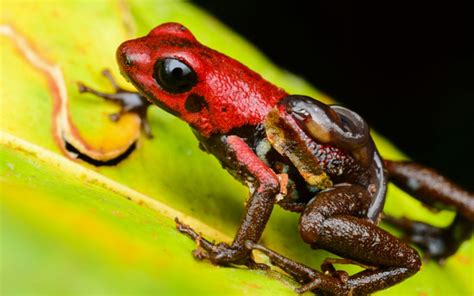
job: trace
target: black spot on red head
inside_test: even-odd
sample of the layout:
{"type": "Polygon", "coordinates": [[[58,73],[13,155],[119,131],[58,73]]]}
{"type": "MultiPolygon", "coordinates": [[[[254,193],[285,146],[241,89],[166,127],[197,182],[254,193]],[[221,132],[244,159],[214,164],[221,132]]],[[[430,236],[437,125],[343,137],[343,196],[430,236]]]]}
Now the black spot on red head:
{"type": "Polygon", "coordinates": [[[185,102],[185,109],[191,113],[195,113],[199,112],[204,108],[208,108],[208,105],[204,97],[196,94],[190,94],[187,98],[185,102]]]}

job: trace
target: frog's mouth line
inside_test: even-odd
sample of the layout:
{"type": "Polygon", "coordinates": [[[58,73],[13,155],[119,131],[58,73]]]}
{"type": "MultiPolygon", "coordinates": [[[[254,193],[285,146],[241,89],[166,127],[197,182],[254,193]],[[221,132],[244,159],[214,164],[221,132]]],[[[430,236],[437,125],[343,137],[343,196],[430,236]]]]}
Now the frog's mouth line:
{"type": "Polygon", "coordinates": [[[129,79],[128,81],[135,87],[136,91],[137,91],[148,100],[151,104],[156,106],[161,109],[179,118],[181,118],[181,113],[177,111],[172,109],[166,105],[159,99],[155,98],[152,94],[143,90],[144,88],[139,84],[133,81],[133,79],[129,79]]]}

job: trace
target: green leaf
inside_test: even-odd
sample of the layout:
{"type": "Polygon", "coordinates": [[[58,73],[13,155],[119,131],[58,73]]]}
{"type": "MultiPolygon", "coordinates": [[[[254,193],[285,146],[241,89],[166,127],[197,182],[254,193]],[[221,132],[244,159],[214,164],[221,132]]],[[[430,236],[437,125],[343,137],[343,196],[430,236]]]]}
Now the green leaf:
{"type": "MultiPolygon", "coordinates": [[[[177,216],[190,221],[194,220],[152,199],[37,146],[6,134],[1,134],[0,140],[2,145],[0,150],[2,183],[1,213],[2,217],[2,291],[2,295],[37,294],[151,294],[157,295],[182,294],[218,294],[220,290],[230,294],[253,294],[269,292],[290,295],[291,291],[280,282],[274,280],[260,272],[229,268],[218,268],[206,263],[195,261],[189,252],[194,247],[194,243],[176,231],[172,217],[177,216]]],[[[210,229],[219,240],[229,238],[210,229]]],[[[204,231],[209,229],[201,224],[204,231]]]]}
{"type": "MultiPolygon", "coordinates": [[[[146,34],[153,27],[163,22],[176,21],[185,24],[200,41],[241,61],[290,93],[306,94],[328,102],[328,98],[297,77],[278,68],[252,46],[210,16],[186,2],[164,0],[160,1],[58,1],[36,2],[4,1],[1,6],[0,33],[1,69],[0,86],[0,127],[1,241],[2,247],[1,270],[2,294],[175,294],[224,294],[293,295],[292,289],[297,284],[279,273],[266,273],[237,268],[223,268],[195,261],[190,254],[195,244],[175,231],[172,219],[177,215],[211,239],[230,241],[239,223],[247,191],[222,170],[214,158],[201,152],[188,127],[177,119],[156,108],[150,110],[150,120],[155,138],[151,140],[140,137],[136,150],[119,165],[110,167],[95,167],[81,161],[68,159],[56,132],[65,126],[66,119],[54,116],[58,85],[64,86],[70,120],[77,130],[69,132],[100,150],[124,146],[137,127],[132,117],[114,125],[106,116],[117,108],[95,97],[78,93],[76,82],[81,81],[99,89],[110,90],[110,86],[100,74],[101,69],[109,68],[119,77],[114,59],[115,49],[123,40],[146,34]],[[16,38],[20,36],[32,52],[52,69],[60,69],[63,84],[26,58],[16,38]],[[119,133],[128,127],[128,133],[119,133]]],[[[471,239],[442,267],[430,262],[417,275],[379,295],[466,295],[474,293],[472,267],[473,252],[471,239]]],[[[296,260],[318,267],[327,253],[312,250],[302,242],[297,233],[297,215],[276,208],[262,239],[262,243],[296,260]]],[[[395,187],[390,187],[387,206],[389,212],[396,215],[404,214],[444,226],[452,217],[452,212],[433,215],[395,187]]],[[[399,159],[405,157],[385,140],[375,135],[378,146],[385,157],[399,159]]]]}

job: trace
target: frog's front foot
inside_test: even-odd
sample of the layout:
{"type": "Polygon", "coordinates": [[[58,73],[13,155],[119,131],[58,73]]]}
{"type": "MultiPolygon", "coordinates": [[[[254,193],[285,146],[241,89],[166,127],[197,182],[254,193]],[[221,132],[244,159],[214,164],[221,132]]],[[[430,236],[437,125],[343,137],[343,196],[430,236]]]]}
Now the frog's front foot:
{"type": "Polygon", "coordinates": [[[244,265],[252,269],[270,269],[267,265],[255,262],[251,257],[251,251],[244,247],[235,247],[222,242],[217,244],[212,243],[205,239],[188,225],[184,224],[176,218],[175,220],[178,231],[188,236],[196,242],[198,248],[193,251],[193,256],[197,259],[202,260],[206,259],[216,265],[227,266],[231,264],[240,265],[244,265]]]}
{"type": "Polygon", "coordinates": [[[128,91],[118,86],[110,71],[106,68],[102,73],[109,81],[116,92],[110,93],[105,93],[94,89],[78,81],[78,88],[80,93],[90,93],[112,102],[120,106],[119,112],[111,114],[108,117],[114,122],[119,120],[121,116],[127,113],[135,113],[140,117],[142,130],[148,138],[152,138],[153,136],[150,129],[147,117],[147,110],[151,103],[143,96],[136,92],[128,91]]]}

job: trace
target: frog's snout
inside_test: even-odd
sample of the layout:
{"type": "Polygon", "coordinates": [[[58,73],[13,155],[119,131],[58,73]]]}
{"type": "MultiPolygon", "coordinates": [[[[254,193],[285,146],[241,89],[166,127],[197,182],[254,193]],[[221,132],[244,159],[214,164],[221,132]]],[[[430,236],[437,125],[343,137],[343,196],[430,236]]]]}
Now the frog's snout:
{"type": "Polygon", "coordinates": [[[116,59],[122,71],[124,69],[122,68],[127,68],[133,65],[134,61],[133,60],[133,50],[131,50],[130,42],[126,41],[119,46],[116,52],[116,59]]]}
{"type": "Polygon", "coordinates": [[[132,67],[134,68],[139,67],[145,65],[149,63],[150,59],[147,48],[144,48],[139,38],[135,40],[130,40],[123,43],[119,46],[116,52],[116,56],[117,62],[122,72],[128,73],[132,67]]]}

